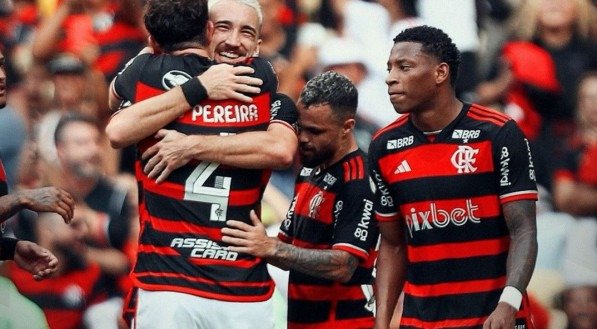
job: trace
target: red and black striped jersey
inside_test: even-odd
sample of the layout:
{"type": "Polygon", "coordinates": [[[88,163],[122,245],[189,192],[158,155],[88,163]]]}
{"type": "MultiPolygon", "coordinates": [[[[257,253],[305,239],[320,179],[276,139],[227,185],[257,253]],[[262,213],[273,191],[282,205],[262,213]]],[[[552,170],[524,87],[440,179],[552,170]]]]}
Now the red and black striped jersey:
{"type": "Polygon", "coordinates": [[[323,170],[303,168],[297,178],[294,197],[286,218],[283,222],[278,236],[282,241],[299,247],[313,249],[337,249],[346,251],[359,258],[361,262],[350,281],[345,284],[305,274],[295,270],[290,270],[288,293],[288,328],[292,329],[307,328],[311,329],[322,328],[331,329],[338,328],[371,328],[373,324],[373,309],[371,288],[373,263],[376,256],[375,245],[378,239],[378,229],[373,220],[373,204],[365,155],[362,151],[358,150],[347,155],[337,163],[323,170]]]}
{"type": "Polygon", "coordinates": [[[83,314],[90,305],[105,300],[107,296],[101,289],[103,285],[102,280],[106,278],[101,275],[100,267],[96,264],[88,265],[70,270],[58,276],[50,277],[41,281],[35,281],[30,273],[20,268],[12,262],[9,267],[8,275],[20,293],[39,306],[43,311],[50,329],[74,329],[83,327],[83,314]]]}
{"type": "MultiPolygon", "coordinates": [[[[534,168],[528,142],[513,120],[501,113],[476,105],[465,105],[459,116],[431,141],[413,125],[408,115],[403,116],[376,134],[370,146],[370,167],[375,190],[375,216],[378,221],[401,221],[404,226],[408,263],[406,276],[404,308],[401,325],[405,328],[480,328],[487,317],[495,308],[506,281],[506,263],[510,241],[509,233],[502,211],[502,204],[517,200],[537,200],[534,168]]],[[[522,324],[529,308],[524,304],[517,316],[517,324],[522,324]]]]}
{"type": "Polygon", "coordinates": [[[6,173],[3,165],[1,159],[0,160],[0,197],[8,194],[8,189],[6,173]]]}
{"type": "MultiPolygon", "coordinates": [[[[167,180],[159,185],[145,175],[142,169],[145,164],[140,158],[141,153],[157,141],[151,136],[137,145],[136,175],[139,183],[141,228],[137,260],[132,277],[136,286],[148,290],[164,290],[181,292],[219,300],[252,302],[268,300],[272,294],[274,286],[262,259],[231,251],[222,243],[220,230],[228,219],[243,220],[250,224],[249,213],[251,209],[259,209],[263,192],[272,170],[249,170],[206,161],[193,161],[171,173],[167,180]]],[[[249,131],[265,131],[271,122],[278,121],[292,126],[296,119],[296,109],[291,101],[276,94],[277,78],[269,63],[256,57],[250,64],[255,70],[254,76],[262,78],[261,94],[254,96],[252,103],[244,103],[230,100],[224,101],[205,100],[165,127],[187,134],[222,135],[236,134],[249,131]]],[[[213,63],[206,58],[195,55],[176,56],[144,54],[136,57],[115,79],[115,92],[126,101],[136,102],[161,93],[205,71],[213,63]]]]}

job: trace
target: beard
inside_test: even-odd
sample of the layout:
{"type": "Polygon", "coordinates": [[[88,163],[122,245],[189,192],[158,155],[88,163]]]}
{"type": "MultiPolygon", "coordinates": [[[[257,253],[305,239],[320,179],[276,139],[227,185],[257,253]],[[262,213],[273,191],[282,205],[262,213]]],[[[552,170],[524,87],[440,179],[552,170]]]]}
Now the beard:
{"type": "Polygon", "coordinates": [[[315,149],[311,148],[300,147],[299,152],[301,164],[305,167],[312,168],[316,167],[324,163],[333,157],[334,153],[332,149],[328,148],[325,148],[319,151],[315,149]]]}

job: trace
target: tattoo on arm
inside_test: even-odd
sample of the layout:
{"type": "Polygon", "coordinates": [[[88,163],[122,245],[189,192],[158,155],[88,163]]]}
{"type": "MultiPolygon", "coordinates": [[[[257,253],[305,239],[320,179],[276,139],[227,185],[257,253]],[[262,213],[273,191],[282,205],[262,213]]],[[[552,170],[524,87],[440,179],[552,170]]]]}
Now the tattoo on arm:
{"type": "Polygon", "coordinates": [[[359,262],[357,258],[346,251],[329,249],[324,250],[320,249],[311,249],[301,248],[279,241],[275,254],[268,258],[268,262],[279,267],[289,269],[296,270],[309,275],[335,281],[346,282],[351,278],[359,262]]]}
{"type": "Polygon", "coordinates": [[[524,292],[529,282],[533,272],[537,255],[536,220],[536,215],[535,202],[524,200],[511,202],[503,205],[504,216],[509,230],[511,239],[507,265],[507,285],[513,286],[524,292]]]}

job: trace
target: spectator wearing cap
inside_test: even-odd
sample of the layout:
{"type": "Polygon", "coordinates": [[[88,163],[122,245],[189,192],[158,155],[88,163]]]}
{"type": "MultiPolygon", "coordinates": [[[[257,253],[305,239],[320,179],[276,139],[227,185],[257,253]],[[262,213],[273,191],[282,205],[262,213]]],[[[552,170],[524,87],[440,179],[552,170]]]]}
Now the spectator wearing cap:
{"type": "MultiPolygon", "coordinates": [[[[53,85],[53,108],[43,116],[36,128],[35,135],[40,156],[47,180],[55,185],[61,183],[55,180],[59,166],[56,153],[56,148],[53,136],[59,120],[64,113],[74,112],[89,116],[101,123],[106,116],[107,102],[107,85],[102,77],[98,77],[98,73],[89,69],[83,61],[73,55],[65,53],[53,58],[47,65],[53,85]]],[[[108,173],[116,173],[115,151],[110,149],[106,140],[102,137],[105,155],[102,159],[103,170],[108,173]]]]}
{"type": "Polygon", "coordinates": [[[367,66],[366,55],[362,46],[351,39],[338,37],[332,37],[325,41],[318,50],[318,58],[319,64],[323,71],[335,71],[347,77],[357,88],[359,95],[358,112],[361,118],[373,124],[378,127],[383,127],[395,120],[398,116],[394,110],[387,96],[387,88],[383,79],[372,73],[371,68],[367,66]]]}

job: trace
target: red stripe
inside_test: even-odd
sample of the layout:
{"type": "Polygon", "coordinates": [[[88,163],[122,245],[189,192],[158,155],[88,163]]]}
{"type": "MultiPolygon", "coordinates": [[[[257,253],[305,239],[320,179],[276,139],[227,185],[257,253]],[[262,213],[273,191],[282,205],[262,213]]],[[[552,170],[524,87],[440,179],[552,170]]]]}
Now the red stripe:
{"type": "Polygon", "coordinates": [[[478,115],[479,114],[473,113],[469,111],[466,115],[476,120],[482,121],[489,122],[501,127],[502,126],[505,124],[502,121],[487,117],[478,115]]]}
{"type": "Polygon", "coordinates": [[[134,102],[137,103],[145,99],[151,98],[151,97],[159,95],[165,92],[166,91],[156,88],[152,87],[141,82],[137,82],[136,87],[135,99],[134,102]]]}
{"type": "Polygon", "coordinates": [[[303,248],[314,249],[330,249],[330,245],[328,244],[320,244],[312,243],[307,241],[301,240],[296,237],[292,239],[292,244],[295,246],[303,248]]]}
{"type": "Polygon", "coordinates": [[[405,286],[404,293],[417,297],[423,297],[425,298],[459,294],[476,293],[486,292],[503,289],[506,282],[506,277],[504,276],[495,279],[475,280],[460,282],[454,282],[425,285],[415,285],[409,282],[405,286]]]}
{"type": "Polygon", "coordinates": [[[174,249],[170,247],[159,247],[151,245],[141,244],[139,244],[137,249],[138,253],[153,253],[161,255],[176,256],[180,254],[174,249]]]}
{"type": "Polygon", "coordinates": [[[458,328],[476,326],[482,326],[485,321],[486,317],[480,318],[474,318],[456,319],[452,320],[448,319],[439,321],[424,321],[419,319],[406,317],[402,317],[400,322],[402,326],[411,326],[421,328],[458,328]]]}
{"type": "Polygon", "coordinates": [[[300,323],[288,322],[288,329],[352,329],[373,328],[374,324],[374,317],[369,317],[367,318],[350,319],[338,320],[330,320],[325,322],[319,323],[300,323]]]}
{"type": "Polygon", "coordinates": [[[346,300],[357,300],[365,298],[360,285],[356,286],[345,286],[335,283],[331,286],[307,285],[296,284],[290,283],[288,286],[288,296],[291,298],[308,301],[323,301],[346,300]]]}
{"type": "Polygon", "coordinates": [[[335,202],[336,196],[335,194],[328,191],[323,190],[318,187],[307,182],[298,183],[296,190],[300,192],[295,205],[295,215],[299,215],[305,217],[330,225],[333,221],[333,206],[335,202]],[[323,199],[318,207],[311,204],[315,196],[321,192],[323,199]],[[316,214],[312,218],[311,216],[313,210],[316,214]]]}
{"type": "Polygon", "coordinates": [[[506,196],[500,197],[500,202],[503,204],[514,201],[527,200],[531,200],[535,201],[538,200],[538,194],[535,190],[535,192],[513,194],[506,196]]]}
{"type": "Polygon", "coordinates": [[[206,278],[194,276],[190,276],[178,273],[160,272],[156,272],[148,271],[146,272],[137,272],[133,274],[138,278],[146,277],[159,278],[170,278],[181,279],[192,282],[196,282],[216,285],[228,287],[258,287],[256,288],[264,287],[268,287],[272,282],[258,282],[236,281],[231,281],[211,280],[206,278]]]}
{"type": "Polygon", "coordinates": [[[350,161],[351,174],[350,177],[351,180],[355,180],[358,174],[358,166],[356,160],[356,158],[352,158],[350,161]]]}
{"type": "Polygon", "coordinates": [[[483,115],[489,116],[502,121],[505,123],[511,119],[509,116],[503,113],[493,109],[476,104],[472,104],[471,108],[470,106],[470,111],[472,111],[482,116],[483,115]]]}
{"type": "Polygon", "coordinates": [[[509,235],[498,239],[485,240],[470,242],[465,242],[445,243],[437,245],[422,246],[418,247],[410,246],[407,249],[408,258],[411,263],[436,261],[450,259],[459,259],[482,256],[495,255],[502,253],[509,249],[509,235]]]}
{"type": "MultiPolygon", "coordinates": [[[[145,290],[154,291],[158,290],[167,291],[171,291],[185,293],[206,298],[209,298],[223,301],[238,302],[259,302],[267,300],[272,296],[274,289],[273,281],[268,282],[263,284],[269,289],[261,295],[251,296],[229,295],[209,292],[196,289],[189,288],[164,284],[147,284],[141,281],[133,274],[131,279],[135,282],[135,286],[145,290]]],[[[151,274],[147,275],[151,277],[151,274]]]]}
{"type": "Polygon", "coordinates": [[[460,174],[475,174],[495,171],[492,156],[492,148],[491,141],[484,141],[476,143],[469,143],[466,146],[478,151],[471,156],[475,163],[470,163],[471,167],[462,169],[457,167],[452,160],[463,145],[451,144],[429,144],[406,150],[402,152],[388,154],[379,160],[379,166],[382,172],[382,176],[390,183],[395,183],[400,181],[421,178],[444,176],[452,176],[460,174]],[[396,169],[405,159],[410,165],[411,171],[400,172],[396,169]],[[429,159],[434,159],[434,161],[429,161],[429,159]]]}
{"type": "Polygon", "coordinates": [[[225,260],[219,259],[197,258],[192,257],[187,260],[195,265],[200,266],[225,266],[237,268],[251,268],[255,266],[261,262],[261,259],[253,257],[252,259],[243,259],[232,261],[225,260]]]}
{"type": "Polygon", "coordinates": [[[344,174],[344,180],[345,182],[349,180],[350,171],[350,167],[348,162],[344,162],[343,164],[344,174]]]}
{"type": "Polygon", "coordinates": [[[387,126],[379,130],[373,135],[372,140],[374,140],[380,135],[387,131],[391,130],[402,125],[406,123],[409,117],[408,113],[407,115],[403,115],[399,117],[393,122],[391,123],[387,126]]]}
{"type": "Polygon", "coordinates": [[[358,174],[356,178],[357,179],[363,179],[365,175],[364,165],[363,160],[363,158],[359,157],[358,157],[356,161],[357,161],[358,174]]]}
{"type": "Polygon", "coordinates": [[[5,169],[1,161],[0,162],[0,181],[6,181],[6,174],[5,169]]]}
{"type": "Polygon", "coordinates": [[[337,244],[333,246],[332,245],[332,249],[337,250],[342,250],[347,252],[364,261],[368,260],[368,256],[369,256],[367,252],[355,247],[351,247],[351,246],[347,244],[343,244],[339,245],[337,244]]]}
{"type": "Polygon", "coordinates": [[[170,233],[184,234],[189,233],[197,236],[197,235],[209,238],[210,240],[219,241],[222,239],[221,228],[213,228],[191,223],[178,220],[168,220],[152,216],[151,215],[150,220],[151,225],[155,230],[163,232],[170,233]]]}

